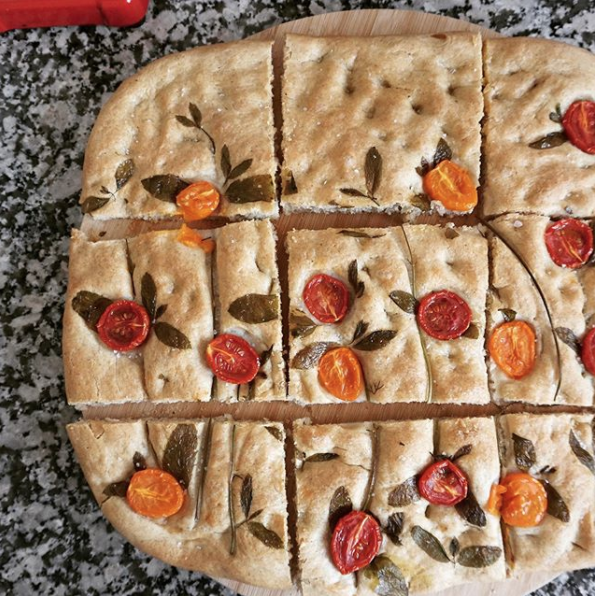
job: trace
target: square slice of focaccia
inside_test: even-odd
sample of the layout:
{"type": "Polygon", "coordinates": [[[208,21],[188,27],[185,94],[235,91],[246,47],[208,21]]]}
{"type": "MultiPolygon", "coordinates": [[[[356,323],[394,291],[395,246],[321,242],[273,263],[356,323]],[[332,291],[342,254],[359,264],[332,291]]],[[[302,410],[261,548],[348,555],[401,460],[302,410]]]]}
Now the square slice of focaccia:
{"type": "Polygon", "coordinates": [[[374,594],[383,574],[399,577],[412,593],[437,590],[461,583],[505,579],[505,566],[499,518],[483,512],[491,486],[499,477],[498,449],[495,424],[491,418],[433,420],[386,423],[369,423],[314,426],[298,422],[295,426],[298,525],[297,529],[302,588],[305,596],[324,595],[357,596],[374,594]],[[375,560],[357,574],[342,575],[333,563],[330,548],[333,525],[352,508],[358,510],[364,508],[378,520],[382,529],[382,544],[375,560]],[[418,476],[433,462],[432,453],[452,457],[469,480],[469,497],[457,508],[429,504],[417,491],[418,476]]]}
{"type": "Polygon", "coordinates": [[[82,233],[73,231],[70,256],[70,276],[65,308],[63,349],[68,402],[80,406],[102,403],[119,403],[149,399],[153,401],[205,401],[211,398],[212,374],[206,363],[205,349],[213,334],[210,269],[210,257],[199,248],[189,247],[177,241],[177,231],[150,232],[128,240],[91,242],[82,233]],[[109,303],[123,298],[135,301],[146,308],[151,325],[147,339],[140,347],[128,352],[115,352],[100,340],[96,327],[97,321],[109,303]]]}
{"type": "Polygon", "coordinates": [[[261,358],[261,367],[258,375],[250,384],[240,386],[232,385],[217,378],[215,396],[221,401],[251,400],[281,400],[286,398],[286,390],[283,353],[280,289],[276,257],[276,236],[274,228],[269,221],[251,221],[230,224],[216,231],[214,284],[216,327],[218,333],[234,333],[246,339],[255,349],[261,358]]]}
{"type": "Polygon", "coordinates": [[[451,160],[467,170],[474,186],[478,185],[480,157],[480,124],[483,106],[481,87],[482,81],[481,42],[479,34],[441,34],[430,36],[351,38],[322,38],[288,35],[285,44],[284,71],[282,83],[284,156],[282,202],[285,211],[412,211],[424,206],[422,178],[417,171],[423,159],[431,164],[440,140],[445,141],[452,152],[451,160]]]}
{"type": "Polygon", "coordinates": [[[499,422],[501,435],[502,465],[502,475],[521,470],[526,470],[537,479],[547,484],[548,512],[538,526],[526,528],[504,525],[507,556],[512,575],[518,576],[531,571],[546,570],[551,572],[595,566],[595,460],[593,456],[593,417],[589,415],[573,415],[565,414],[543,415],[515,414],[503,416],[499,422]]]}
{"type": "Polygon", "coordinates": [[[591,269],[589,265],[577,270],[559,266],[552,260],[545,242],[545,232],[553,223],[549,217],[534,215],[516,215],[510,214],[493,220],[492,225],[500,236],[492,235],[491,246],[492,277],[489,304],[489,334],[512,318],[529,324],[535,335],[535,364],[522,378],[513,378],[490,357],[489,362],[490,381],[495,402],[521,401],[542,404],[592,405],[594,396],[593,378],[584,368],[579,353],[579,343],[586,331],[587,304],[590,300],[589,291],[592,287],[589,275],[582,270],[591,269]],[[544,303],[533,280],[521,263],[520,258],[526,263],[543,293],[553,320],[556,339],[553,334],[544,303]],[[561,368],[558,363],[555,338],[559,347],[561,368]],[[561,384],[557,396],[556,391],[561,371],[561,384]],[[505,240],[519,255],[506,246],[505,240]]]}
{"type": "Polygon", "coordinates": [[[215,214],[231,218],[274,217],[278,214],[275,186],[277,164],[274,147],[271,42],[249,41],[238,43],[207,46],[168,56],[154,62],[124,82],[100,112],[90,137],[85,155],[81,201],[83,210],[99,219],[125,218],[162,219],[177,215],[176,195],[191,182],[204,181],[212,183],[221,193],[221,204],[215,214]]]}
{"type": "Polygon", "coordinates": [[[292,584],[289,563],[285,477],[284,429],[279,423],[234,422],[230,420],[187,421],[139,420],[127,422],[88,421],[69,425],[68,433],[88,483],[105,516],[122,535],[138,548],[172,565],[268,588],[289,588],[292,584]],[[181,509],[169,517],[153,519],[132,509],[125,495],[135,470],[134,460],[138,467],[157,468],[173,476],[183,490],[183,503],[181,509]],[[236,528],[232,536],[231,526],[236,528]]]}
{"type": "Polygon", "coordinates": [[[484,211],[486,215],[519,212],[555,215],[594,216],[593,189],[595,185],[595,156],[587,153],[565,140],[562,118],[574,101],[595,100],[595,58],[590,52],[561,43],[542,39],[516,38],[486,39],[484,47],[486,85],[484,90],[487,118],[484,126],[485,144],[485,160],[484,211]]]}
{"type": "MultiPolygon", "coordinates": [[[[399,308],[390,297],[392,292],[411,293],[407,259],[398,241],[398,230],[393,228],[354,230],[329,229],[320,231],[304,230],[289,232],[286,242],[289,257],[290,399],[308,403],[340,403],[339,399],[323,387],[319,381],[318,368],[320,357],[325,350],[341,346],[350,346],[360,363],[363,371],[364,383],[357,400],[382,403],[393,402],[424,401],[427,393],[427,376],[420,339],[414,315],[399,308]],[[313,278],[321,274],[330,276],[338,281],[350,295],[346,316],[339,323],[323,324],[308,308],[304,299],[304,289],[313,278]]],[[[324,294],[316,302],[324,307],[324,294]]]]}

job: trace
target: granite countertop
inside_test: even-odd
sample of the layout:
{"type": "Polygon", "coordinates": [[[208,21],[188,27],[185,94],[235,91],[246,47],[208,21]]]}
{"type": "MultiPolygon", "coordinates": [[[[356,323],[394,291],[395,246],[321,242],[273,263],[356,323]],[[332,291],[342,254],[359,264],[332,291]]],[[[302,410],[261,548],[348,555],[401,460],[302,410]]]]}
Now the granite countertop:
{"type": "MultiPolygon", "coordinates": [[[[102,516],[76,462],[65,433],[65,424],[79,417],[65,402],[61,356],[61,322],[63,297],[66,289],[69,228],[80,225],[82,215],[77,204],[84,148],[97,112],[119,82],[153,59],[198,45],[241,38],[283,21],[331,11],[361,8],[402,8],[422,10],[472,21],[510,35],[535,35],[553,37],[595,50],[595,9],[589,0],[493,0],[409,0],[397,2],[341,0],[305,0],[277,4],[274,0],[154,0],[145,21],[138,27],[121,30],[102,27],[63,28],[9,32],[0,36],[1,105],[0,199],[0,402],[0,594],[23,595],[114,595],[147,594],[230,595],[229,591],[195,573],[177,570],[139,552],[116,533],[102,516]]],[[[587,595],[595,593],[595,569],[566,574],[534,594],[541,596],[587,595]]]]}

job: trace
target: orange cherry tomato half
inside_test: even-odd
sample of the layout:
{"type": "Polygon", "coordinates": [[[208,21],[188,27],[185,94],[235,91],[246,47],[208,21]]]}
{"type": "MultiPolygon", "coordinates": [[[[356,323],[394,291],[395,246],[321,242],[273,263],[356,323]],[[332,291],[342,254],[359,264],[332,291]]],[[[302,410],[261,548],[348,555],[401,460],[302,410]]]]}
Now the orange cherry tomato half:
{"type": "Polygon", "coordinates": [[[535,363],[536,343],[535,333],[531,325],[523,321],[512,321],[503,323],[494,330],[488,342],[488,350],[490,355],[500,369],[508,376],[514,379],[521,379],[532,371],[535,363]]]}
{"type": "Polygon", "coordinates": [[[308,281],[303,291],[302,297],[307,308],[314,317],[323,323],[339,323],[345,316],[349,307],[349,291],[343,282],[336,278],[325,274],[317,274],[308,281]]]}
{"type": "Polygon", "coordinates": [[[527,473],[521,472],[515,472],[507,475],[499,484],[499,494],[500,515],[506,524],[517,527],[533,527],[538,525],[546,515],[548,502],[546,490],[539,480],[527,473]]]}
{"type": "Polygon", "coordinates": [[[591,154],[595,154],[595,102],[586,100],[572,102],[562,119],[562,125],[567,136],[570,142],[582,151],[591,154]]]}
{"type": "Polygon", "coordinates": [[[331,554],[333,562],[342,575],[347,575],[368,566],[378,553],[382,542],[382,534],[378,522],[370,515],[362,511],[353,511],[340,519],[334,529],[331,540],[331,554]]]}
{"type": "Polygon", "coordinates": [[[441,340],[451,340],[459,337],[468,329],[471,322],[472,313],[467,303],[459,296],[453,292],[446,290],[442,290],[426,295],[420,302],[417,313],[417,319],[422,329],[433,338],[441,340]]]}
{"type": "Polygon", "coordinates": [[[488,501],[486,505],[486,511],[493,515],[500,515],[500,511],[502,507],[502,503],[503,499],[502,495],[506,492],[506,488],[499,484],[493,484],[490,490],[488,501]]]}
{"type": "Polygon", "coordinates": [[[217,209],[220,201],[220,193],[212,184],[206,181],[199,181],[191,184],[179,193],[176,198],[176,203],[181,210],[183,217],[186,222],[190,222],[205,219],[217,209]]]}
{"type": "Polygon", "coordinates": [[[107,346],[116,351],[124,352],[132,350],[141,345],[146,339],[150,330],[150,319],[148,313],[144,307],[133,301],[123,299],[114,302],[108,306],[101,316],[97,324],[97,331],[100,338],[107,346]]]}
{"type": "Polygon", "coordinates": [[[318,369],[318,379],[323,388],[334,396],[343,401],[355,401],[360,394],[363,388],[363,374],[360,362],[354,351],[346,347],[342,347],[330,350],[323,355],[319,362],[318,369]]]}
{"type": "Polygon", "coordinates": [[[258,354],[247,341],[236,335],[227,333],[216,336],[207,346],[206,355],[207,361],[214,374],[220,379],[226,382],[240,385],[250,382],[255,378],[260,366],[258,354]]]}
{"type": "Polygon", "coordinates": [[[465,212],[472,210],[478,203],[478,194],[470,175],[465,169],[448,160],[444,160],[426,174],[423,178],[423,190],[433,200],[441,202],[445,209],[450,211],[465,212]]]}
{"type": "Polygon", "coordinates": [[[148,468],[137,472],[131,478],[126,495],[126,499],[133,510],[141,515],[152,518],[165,518],[173,515],[180,511],[184,502],[184,491],[178,481],[170,474],[157,468],[148,468]]]}
{"type": "Polygon", "coordinates": [[[215,241],[210,238],[203,238],[199,232],[191,228],[185,224],[183,224],[176,239],[183,244],[192,248],[200,248],[206,253],[211,253],[215,248],[215,241]]]}
{"type": "Polygon", "coordinates": [[[572,218],[568,218],[556,222],[548,227],[545,233],[545,241],[548,252],[554,263],[560,266],[575,269],[580,267],[586,263],[593,252],[593,233],[591,227],[582,221],[572,218]]]}
{"type": "Polygon", "coordinates": [[[420,495],[430,503],[436,505],[440,505],[453,506],[465,499],[468,492],[468,481],[465,475],[456,464],[447,459],[443,459],[434,463],[427,467],[418,479],[418,488],[420,495]]]}
{"type": "Polygon", "coordinates": [[[584,365],[586,369],[590,374],[595,375],[595,327],[587,333],[582,342],[581,353],[582,360],[584,365]]]}

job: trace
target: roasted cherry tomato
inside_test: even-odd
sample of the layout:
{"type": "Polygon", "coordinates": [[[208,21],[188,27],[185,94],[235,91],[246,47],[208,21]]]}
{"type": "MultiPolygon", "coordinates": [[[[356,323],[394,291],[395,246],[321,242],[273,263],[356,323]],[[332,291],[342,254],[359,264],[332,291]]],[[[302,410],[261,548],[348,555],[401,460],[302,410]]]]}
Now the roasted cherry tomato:
{"type": "Polygon", "coordinates": [[[581,355],[583,363],[586,369],[590,374],[595,375],[595,328],[592,328],[585,336],[582,342],[581,355]]]}
{"type": "Polygon", "coordinates": [[[562,121],[562,125],[569,140],[572,144],[584,152],[591,154],[595,154],[595,102],[586,100],[572,102],[563,117],[562,121]]]}
{"type": "Polygon", "coordinates": [[[426,174],[423,178],[423,190],[433,200],[441,202],[445,209],[450,211],[465,212],[472,210],[477,204],[478,200],[477,191],[469,174],[465,169],[448,160],[444,160],[426,174]]]}
{"type": "Polygon", "coordinates": [[[150,319],[148,313],[144,307],[133,301],[123,299],[114,302],[108,306],[101,316],[97,324],[97,331],[101,340],[111,349],[122,352],[133,350],[142,344],[147,338],[150,328],[150,319]]]}
{"type": "Polygon", "coordinates": [[[319,361],[318,370],[318,378],[321,385],[330,393],[334,396],[343,401],[355,401],[360,394],[363,388],[363,374],[360,362],[354,351],[346,347],[339,347],[341,348],[332,349],[325,353],[319,361]]]}
{"type": "Polygon", "coordinates": [[[141,515],[152,518],[165,518],[173,515],[180,511],[184,502],[184,491],[173,475],[156,468],[149,468],[136,472],[131,478],[126,495],[126,499],[133,510],[141,515]]]}
{"type": "Polygon", "coordinates": [[[472,314],[470,308],[462,298],[453,292],[446,290],[442,290],[426,295],[420,302],[417,313],[417,317],[419,324],[424,331],[433,338],[441,340],[450,340],[460,337],[470,326],[472,314]]]}
{"type": "Polygon", "coordinates": [[[488,342],[488,352],[497,365],[505,374],[514,379],[521,379],[532,371],[535,363],[536,343],[536,337],[533,328],[527,323],[523,321],[509,321],[501,324],[494,330],[488,342]]]}
{"type": "Polygon", "coordinates": [[[211,183],[204,181],[201,181],[191,184],[179,193],[176,198],[176,203],[181,210],[184,220],[188,222],[205,219],[217,209],[220,201],[220,195],[217,189],[211,183]]]}
{"type": "Polygon", "coordinates": [[[427,467],[418,479],[418,488],[420,495],[430,503],[436,505],[440,505],[453,506],[465,499],[468,492],[468,481],[465,475],[456,464],[447,459],[443,459],[434,463],[427,467]]]}
{"type": "Polygon", "coordinates": [[[185,224],[183,224],[178,234],[177,240],[187,246],[194,248],[200,248],[206,253],[211,253],[215,248],[215,241],[210,238],[203,238],[199,232],[191,228],[185,224]]]}
{"type": "Polygon", "coordinates": [[[591,227],[580,220],[570,218],[558,221],[548,227],[545,233],[545,241],[548,252],[552,260],[559,266],[574,269],[579,268],[587,262],[593,251],[593,233],[591,227]]]}
{"type": "Polygon", "coordinates": [[[546,515],[548,502],[546,490],[539,480],[527,473],[521,472],[515,472],[507,475],[499,484],[492,487],[487,509],[492,513],[499,511],[504,522],[510,526],[521,527],[533,527],[538,525],[546,515]]]}
{"type": "Polygon", "coordinates": [[[208,345],[206,352],[207,361],[214,374],[220,379],[226,382],[236,384],[246,384],[255,378],[260,366],[260,361],[257,353],[247,341],[236,335],[227,333],[216,336],[208,345]]]}
{"type": "Polygon", "coordinates": [[[368,566],[378,553],[382,542],[382,534],[378,522],[370,515],[362,511],[353,511],[340,519],[334,529],[331,540],[331,554],[333,562],[339,571],[344,575],[354,572],[368,566]]]}
{"type": "Polygon", "coordinates": [[[323,323],[339,323],[345,316],[349,307],[349,291],[343,282],[336,278],[325,274],[317,274],[308,281],[303,291],[302,297],[307,308],[314,317],[323,323]]]}

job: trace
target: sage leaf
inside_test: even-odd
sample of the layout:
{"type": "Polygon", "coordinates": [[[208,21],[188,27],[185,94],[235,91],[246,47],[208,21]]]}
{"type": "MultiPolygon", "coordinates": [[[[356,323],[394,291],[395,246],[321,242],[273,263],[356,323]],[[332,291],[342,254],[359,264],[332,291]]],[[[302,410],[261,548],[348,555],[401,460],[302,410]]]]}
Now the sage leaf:
{"type": "Polygon", "coordinates": [[[397,332],[392,330],[379,330],[371,333],[355,343],[353,347],[358,350],[365,351],[374,351],[385,347],[397,334],[397,332]]]}
{"type": "Polygon", "coordinates": [[[133,457],[133,466],[135,471],[140,471],[146,469],[147,467],[146,461],[144,457],[141,453],[137,452],[136,451],[133,457]]]}
{"type": "Polygon", "coordinates": [[[576,353],[579,354],[580,352],[580,343],[578,339],[572,330],[568,328],[564,327],[558,327],[554,330],[559,339],[568,346],[576,353]]]}
{"type": "Polygon", "coordinates": [[[197,105],[193,103],[189,103],[189,111],[194,122],[197,128],[201,128],[202,122],[202,115],[200,110],[197,105]]]}
{"type": "Polygon", "coordinates": [[[547,498],[547,514],[548,514],[564,523],[568,523],[570,520],[570,513],[568,508],[558,491],[545,479],[541,479],[540,482],[546,490],[547,498]]]}
{"type": "Polygon", "coordinates": [[[381,554],[376,557],[363,571],[363,576],[371,585],[373,591],[380,596],[408,596],[409,590],[407,582],[401,570],[393,562],[388,556],[381,554]]]}
{"type": "Polygon", "coordinates": [[[512,436],[516,467],[523,471],[528,471],[536,462],[536,454],[534,444],[530,440],[513,433],[512,436]]]}
{"type": "Polygon", "coordinates": [[[456,504],[455,508],[458,514],[466,521],[470,524],[477,527],[485,527],[487,522],[485,513],[480,506],[475,496],[469,486],[467,495],[464,500],[456,504]]]}
{"type": "Polygon", "coordinates": [[[82,203],[81,207],[83,214],[91,213],[105,206],[110,200],[109,196],[102,197],[96,196],[89,196],[82,203]]]}
{"type": "Polygon", "coordinates": [[[449,458],[452,462],[453,462],[471,453],[472,449],[472,445],[471,444],[467,444],[465,445],[464,445],[456,451],[454,455],[449,458]]]}
{"type": "Polygon", "coordinates": [[[281,430],[277,427],[273,426],[265,426],[265,429],[277,440],[281,442],[283,442],[283,434],[281,430]]]}
{"type": "Polygon", "coordinates": [[[340,458],[337,453],[327,452],[323,452],[321,453],[317,453],[305,458],[304,463],[308,462],[315,463],[325,462],[340,458]]]}
{"type": "MultiPolygon", "coordinates": [[[[270,347],[262,351],[260,355],[259,356],[260,366],[261,368],[269,361],[274,345],[271,345],[270,347]]],[[[266,374],[265,377],[263,378],[266,378],[266,374]]]]}
{"type": "Polygon", "coordinates": [[[410,201],[412,206],[422,211],[422,212],[426,212],[431,210],[431,199],[426,195],[421,193],[413,196],[410,201]]]}
{"type": "Polygon", "coordinates": [[[403,482],[390,492],[388,498],[388,505],[394,507],[405,507],[418,500],[421,498],[418,491],[417,484],[417,478],[413,476],[403,482]]]}
{"type": "Polygon", "coordinates": [[[515,320],[517,315],[517,313],[514,309],[502,308],[504,309],[499,309],[499,311],[502,315],[505,322],[510,322],[515,320]]]}
{"type": "Polygon", "coordinates": [[[73,299],[71,304],[74,311],[81,316],[89,328],[95,331],[98,321],[105,310],[113,301],[101,295],[83,290],[77,293],[73,299]]]}
{"type": "Polygon", "coordinates": [[[353,510],[353,506],[348,491],[344,486],[341,486],[336,489],[330,502],[328,520],[330,531],[332,533],[338,521],[353,510]]]}
{"type": "Polygon", "coordinates": [[[167,310],[168,306],[167,304],[163,304],[158,307],[155,314],[155,319],[159,319],[167,310]]]}
{"type": "Polygon", "coordinates": [[[452,151],[446,140],[444,138],[440,138],[433,158],[433,166],[434,168],[443,161],[452,159],[452,151]]]}
{"type": "Polygon", "coordinates": [[[403,529],[404,523],[404,513],[400,512],[396,512],[389,516],[384,530],[386,534],[393,544],[400,546],[402,543],[400,537],[403,529]]]}
{"type": "Polygon", "coordinates": [[[316,328],[317,324],[308,317],[304,312],[297,309],[293,309],[290,314],[289,322],[292,337],[305,337],[311,334],[316,328]]]}
{"type": "Polygon", "coordinates": [[[296,182],[293,173],[289,171],[285,182],[283,190],[283,194],[287,196],[290,195],[297,194],[298,190],[296,182]]]}
{"type": "Polygon", "coordinates": [[[253,496],[253,486],[251,474],[247,474],[244,478],[242,482],[241,492],[240,496],[242,512],[243,512],[245,518],[248,518],[250,512],[253,496]]]}
{"type": "Polygon", "coordinates": [[[231,169],[231,162],[229,149],[226,144],[224,144],[221,151],[221,161],[220,165],[223,176],[227,180],[229,176],[231,169]]]}
{"type": "Polygon", "coordinates": [[[142,303],[149,315],[151,321],[156,320],[157,302],[157,291],[155,282],[151,274],[146,271],[141,280],[141,293],[142,303]]]}
{"type": "Polygon", "coordinates": [[[229,179],[233,179],[237,178],[246,172],[251,166],[253,162],[253,159],[246,159],[232,169],[228,176],[229,179]]]}
{"type": "Polygon", "coordinates": [[[115,173],[116,189],[119,190],[126,185],[131,178],[134,173],[135,169],[135,165],[133,159],[128,159],[118,165],[115,173]]]}
{"type": "Polygon", "coordinates": [[[359,321],[355,328],[351,344],[355,342],[359,339],[365,334],[370,324],[364,321],[359,321]]]}
{"type": "Polygon", "coordinates": [[[556,105],[555,111],[551,112],[549,115],[550,120],[557,123],[561,123],[563,117],[561,111],[560,104],[556,105]]]}
{"type": "Polygon", "coordinates": [[[416,173],[423,178],[430,170],[431,169],[430,164],[424,157],[421,158],[420,166],[416,167],[416,173]]]}
{"type": "Polygon", "coordinates": [[[258,175],[236,180],[227,188],[225,195],[231,204],[243,204],[253,202],[272,202],[275,197],[275,192],[273,178],[269,175],[258,175]]]}
{"type": "Polygon", "coordinates": [[[566,135],[564,131],[559,131],[550,133],[539,139],[529,144],[529,148],[541,150],[548,149],[560,146],[568,140],[566,135]]]}
{"type": "Polygon", "coordinates": [[[449,545],[449,552],[452,558],[455,559],[460,549],[460,545],[459,540],[455,537],[453,537],[449,545]]]}
{"type": "Polygon", "coordinates": [[[129,484],[129,481],[126,480],[110,484],[104,489],[103,494],[108,497],[118,497],[125,498],[129,484]]]}
{"type": "Polygon", "coordinates": [[[418,302],[416,298],[410,293],[405,291],[399,290],[394,290],[389,294],[389,298],[403,311],[409,314],[415,314],[416,310],[418,306],[418,302]]]}
{"type": "Polygon", "coordinates": [[[291,361],[291,367],[297,369],[310,369],[317,365],[322,356],[329,350],[338,346],[338,344],[331,342],[317,342],[307,346],[298,352],[291,361]]]}
{"type": "Polygon", "coordinates": [[[188,424],[178,424],[171,434],[167,442],[163,457],[162,465],[162,469],[175,477],[183,488],[188,489],[196,455],[198,442],[196,429],[194,425],[188,424]]]}
{"type": "Polygon", "coordinates": [[[446,563],[451,562],[444,548],[438,539],[432,534],[420,526],[415,525],[411,530],[411,534],[414,541],[429,557],[439,562],[446,563]]]}
{"type": "Polygon", "coordinates": [[[591,454],[581,445],[579,440],[572,429],[569,434],[569,442],[571,449],[581,464],[582,464],[586,467],[595,475],[595,460],[591,454]]]}
{"type": "Polygon", "coordinates": [[[267,528],[259,522],[251,521],[247,523],[247,527],[251,534],[266,546],[275,549],[283,549],[284,545],[283,540],[273,531],[267,528]]]}
{"type": "Polygon", "coordinates": [[[360,231],[356,230],[340,230],[338,233],[342,235],[356,238],[361,239],[374,239],[379,238],[384,236],[384,234],[372,235],[365,232],[360,231]]]}
{"type": "Polygon", "coordinates": [[[181,124],[186,127],[198,128],[195,122],[189,118],[185,116],[181,115],[176,115],[175,117],[177,121],[181,124]]]}
{"type": "Polygon", "coordinates": [[[348,269],[348,279],[351,286],[354,292],[356,299],[362,296],[365,290],[365,284],[359,280],[358,271],[358,264],[356,259],[350,262],[348,269]]]}
{"type": "Polygon", "coordinates": [[[476,568],[483,568],[493,565],[502,555],[502,550],[500,547],[484,546],[469,546],[462,549],[459,554],[457,559],[457,563],[465,567],[476,568]]]}
{"type": "Polygon", "coordinates": [[[157,199],[162,201],[175,203],[177,195],[183,190],[189,186],[189,183],[172,174],[166,174],[162,175],[157,175],[140,180],[144,189],[157,199]]]}
{"type": "Polygon", "coordinates": [[[258,324],[267,322],[279,318],[279,295],[251,294],[246,294],[233,301],[228,308],[228,312],[236,319],[249,324],[258,324]]]}
{"type": "Polygon", "coordinates": [[[480,334],[478,326],[474,323],[472,321],[466,331],[461,336],[470,339],[478,339],[480,334]]]}
{"type": "Polygon", "coordinates": [[[366,194],[356,189],[350,188],[339,188],[340,192],[348,196],[368,198],[366,194]]]}
{"type": "Polygon", "coordinates": [[[153,327],[154,330],[157,337],[161,342],[169,347],[176,349],[191,349],[191,344],[187,336],[168,323],[162,322],[156,322],[153,327]]]}
{"type": "Polygon", "coordinates": [[[369,196],[373,196],[378,188],[382,174],[382,158],[375,146],[368,150],[366,155],[364,168],[366,188],[369,196]]]}

